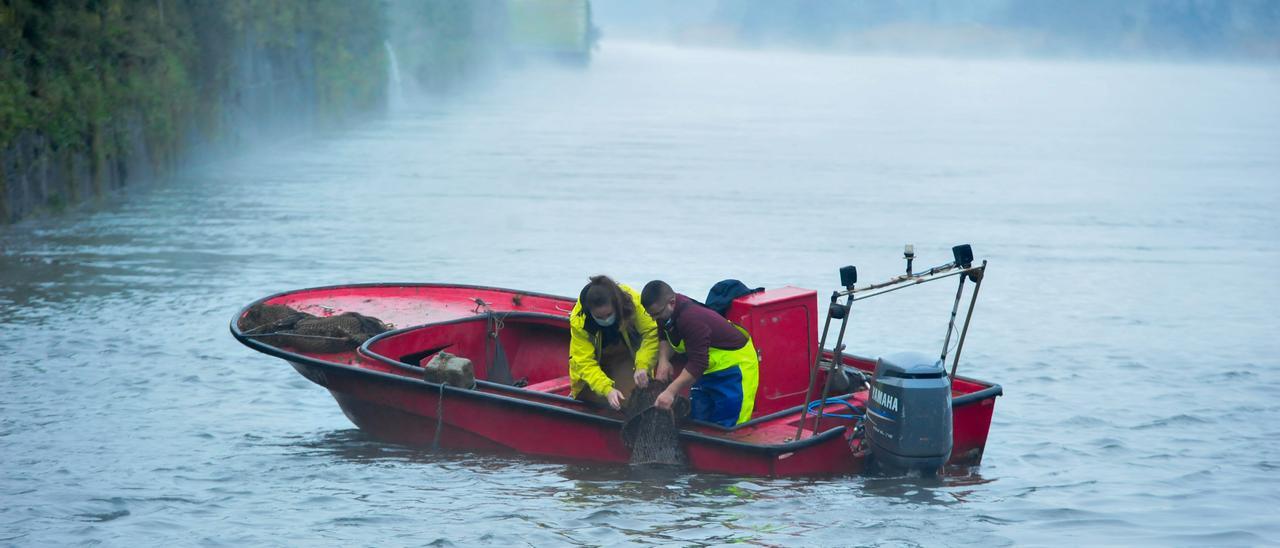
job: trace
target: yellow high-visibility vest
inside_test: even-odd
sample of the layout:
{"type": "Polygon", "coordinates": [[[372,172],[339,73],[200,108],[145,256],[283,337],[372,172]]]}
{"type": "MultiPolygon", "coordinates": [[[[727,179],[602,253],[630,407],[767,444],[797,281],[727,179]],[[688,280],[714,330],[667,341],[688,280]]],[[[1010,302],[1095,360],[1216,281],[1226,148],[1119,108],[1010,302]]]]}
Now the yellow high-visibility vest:
{"type": "MultiPolygon", "coordinates": [[[[742,379],[742,388],[743,400],[736,425],[750,420],[754,407],[754,401],[758,386],[759,376],[759,358],[750,336],[745,329],[735,324],[731,324],[746,337],[747,341],[742,347],[734,350],[729,350],[712,347],[708,348],[708,365],[703,374],[709,374],[728,369],[735,366],[739,367],[742,379]]],[[[672,344],[672,348],[677,352],[685,354],[685,347],[683,339],[679,344],[672,344]]]]}

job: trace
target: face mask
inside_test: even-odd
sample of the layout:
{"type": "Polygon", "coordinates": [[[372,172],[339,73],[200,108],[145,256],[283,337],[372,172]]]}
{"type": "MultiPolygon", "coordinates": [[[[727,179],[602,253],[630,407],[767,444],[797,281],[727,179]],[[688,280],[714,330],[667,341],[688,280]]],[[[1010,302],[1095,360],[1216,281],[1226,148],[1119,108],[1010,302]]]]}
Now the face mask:
{"type": "Polygon", "coordinates": [[[604,319],[596,318],[593,314],[592,318],[599,326],[606,327],[612,326],[616,321],[616,313],[604,319]]]}

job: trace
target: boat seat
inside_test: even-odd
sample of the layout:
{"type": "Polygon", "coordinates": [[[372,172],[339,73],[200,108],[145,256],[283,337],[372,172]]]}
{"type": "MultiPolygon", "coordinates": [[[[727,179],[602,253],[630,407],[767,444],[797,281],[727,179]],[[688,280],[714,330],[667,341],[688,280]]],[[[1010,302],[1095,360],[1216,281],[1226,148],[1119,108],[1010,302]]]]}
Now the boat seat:
{"type": "Polygon", "coordinates": [[[524,389],[528,390],[561,395],[568,395],[571,388],[571,382],[570,377],[566,375],[561,377],[525,386],[524,389]]]}

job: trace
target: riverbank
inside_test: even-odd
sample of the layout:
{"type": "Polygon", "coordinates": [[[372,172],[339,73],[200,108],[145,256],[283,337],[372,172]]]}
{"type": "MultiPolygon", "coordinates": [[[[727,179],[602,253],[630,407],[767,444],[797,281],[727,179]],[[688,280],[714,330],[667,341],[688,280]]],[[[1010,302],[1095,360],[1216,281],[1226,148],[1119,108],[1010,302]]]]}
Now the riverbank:
{"type": "Polygon", "coordinates": [[[146,2],[109,1],[92,4],[14,0],[0,9],[0,226],[43,212],[58,212],[109,194],[114,190],[171,173],[198,149],[204,157],[240,150],[248,144],[346,124],[352,119],[382,111],[392,91],[402,97],[400,86],[445,92],[492,65],[501,42],[502,26],[483,23],[503,20],[503,0],[353,1],[298,4],[255,0],[204,2],[165,0],[146,2]],[[403,67],[392,67],[397,43],[404,53],[403,67]]]}
{"type": "Polygon", "coordinates": [[[200,146],[233,147],[248,134],[276,132],[283,126],[307,127],[330,122],[380,106],[384,91],[383,23],[376,0],[298,5],[246,0],[211,3],[164,0],[153,2],[104,2],[95,5],[19,0],[0,10],[2,24],[0,76],[0,223],[9,223],[43,210],[55,211],[174,169],[191,149],[200,146]]]}

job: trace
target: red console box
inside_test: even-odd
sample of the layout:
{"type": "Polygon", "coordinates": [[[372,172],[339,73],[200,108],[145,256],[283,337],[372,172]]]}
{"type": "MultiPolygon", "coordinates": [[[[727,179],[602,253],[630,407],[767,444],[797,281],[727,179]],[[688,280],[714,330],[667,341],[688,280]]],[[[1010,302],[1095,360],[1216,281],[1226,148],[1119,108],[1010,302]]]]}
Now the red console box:
{"type": "Polygon", "coordinates": [[[755,293],[733,300],[727,316],[729,320],[745,328],[750,334],[760,358],[759,382],[753,416],[759,417],[787,408],[802,405],[809,378],[809,369],[817,352],[817,291],[787,286],[755,293]]]}

